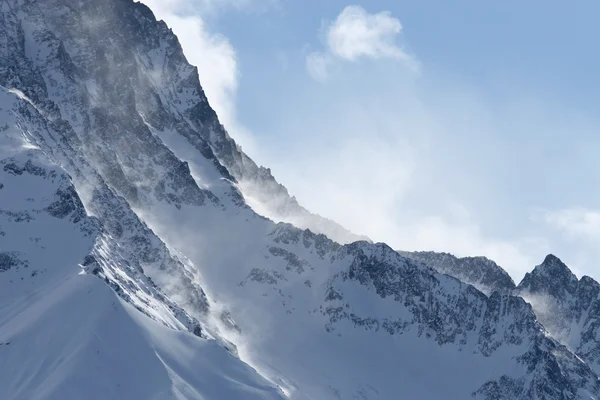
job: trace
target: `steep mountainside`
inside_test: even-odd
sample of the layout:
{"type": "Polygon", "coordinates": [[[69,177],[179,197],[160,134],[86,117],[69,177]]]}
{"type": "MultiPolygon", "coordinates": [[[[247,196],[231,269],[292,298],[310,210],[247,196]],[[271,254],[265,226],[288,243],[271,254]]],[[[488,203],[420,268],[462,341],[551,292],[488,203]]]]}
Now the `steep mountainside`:
{"type": "Polygon", "coordinates": [[[283,399],[279,391],[215,341],[199,338],[184,330],[194,331],[198,324],[146,278],[134,259],[125,260],[100,220],[88,216],[71,180],[64,170],[52,162],[42,150],[26,139],[31,132],[45,127],[28,123],[37,113],[35,109],[12,93],[0,88],[0,119],[3,123],[0,138],[0,352],[0,398],[9,400],[48,399],[75,400],[84,399],[203,399],[208,398],[283,399]],[[139,311],[160,322],[163,326],[142,315],[139,311]],[[119,301],[115,292],[130,303],[119,301]],[[105,282],[91,274],[97,273],[105,282]]]}
{"type": "Polygon", "coordinates": [[[447,253],[440,253],[424,251],[420,252],[410,252],[400,251],[399,253],[406,257],[423,263],[441,273],[450,275],[464,282],[472,285],[486,294],[491,294],[494,290],[503,293],[510,293],[516,286],[510,275],[499,266],[495,262],[484,257],[469,257],[459,258],[447,253]]]}
{"type": "Polygon", "coordinates": [[[516,293],[530,302],[536,311],[536,315],[552,335],[583,359],[600,375],[600,284],[588,276],[578,279],[561,260],[550,254],[544,261],[531,272],[527,274],[517,288],[516,293]]]}
{"type": "Polygon", "coordinates": [[[488,297],[479,290],[403,256],[384,245],[361,241],[343,245],[325,236],[262,217],[246,204],[246,197],[269,202],[279,184],[241,153],[219,124],[202,91],[195,68],[188,64],[174,34],[145,6],[130,0],[0,0],[0,125],[4,139],[18,144],[3,147],[2,187],[25,187],[32,194],[11,190],[1,189],[0,285],[19,288],[0,297],[0,352],[13,372],[0,375],[0,386],[8,398],[80,398],[83,390],[92,390],[100,398],[129,398],[271,399],[281,397],[275,383],[292,399],[390,399],[394,398],[557,399],[599,399],[599,379],[586,363],[548,335],[527,302],[497,291],[488,297]],[[28,185],[32,177],[54,172],[64,186],[28,185]],[[22,152],[35,152],[48,167],[28,163],[22,152]],[[52,276],[52,285],[36,284],[39,276],[52,276]]]}
{"type": "Polygon", "coordinates": [[[553,255],[548,255],[542,264],[538,265],[531,273],[527,273],[519,285],[515,286],[508,274],[492,261],[483,257],[458,258],[446,253],[424,252],[399,252],[407,257],[420,261],[439,272],[453,276],[480,289],[485,293],[496,291],[522,297],[531,304],[538,319],[553,338],[566,346],[587,363],[600,376],[600,284],[587,275],[578,279],[560,259],[553,255]]]}

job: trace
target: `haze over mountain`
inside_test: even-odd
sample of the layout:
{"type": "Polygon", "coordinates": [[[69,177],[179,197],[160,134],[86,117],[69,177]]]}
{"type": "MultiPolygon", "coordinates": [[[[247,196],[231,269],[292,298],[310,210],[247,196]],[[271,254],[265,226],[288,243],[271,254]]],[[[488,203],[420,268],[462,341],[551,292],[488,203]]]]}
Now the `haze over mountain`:
{"type": "Polygon", "coordinates": [[[266,168],[258,167],[230,138],[205,96],[196,69],[187,62],[176,36],[147,6],[130,0],[0,0],[0,372],[0,398],[12,399],[350,399],[599,399],[597,313],[598,285],[588,278],[577,279],[552,255],[514,290],[493,290],[495,283],[507,283],[507,276],[494,262],[476,259],[500,278],[468,282],[437,271],[432,259],[416,260],[381,243],[373,243],[301,207],[266,168]],[[551,296],[562,313],[544,314],[533,296],[551,296]],[[277,215],[302,226],[274,222],[254,211],[277,215]],[[476,286],[485,283],[485,294],[476,286]]]}
{"type": "Polygon", "coordinates": [[[558,254],[578,276],[589,275],[598,280],[596,261],[600,256],[600,223],[597,157],[594,150],[600,146],[600,120],[593,106],[600,102],[600,83],[595,72],[600,65],[600,56],[590,51],[600,30],[593,17],[600,11],[600,2],[550,4],[544,1],[484,3],[471,0],[457,4],[384,0],[349,2],[342,0],[293,2],[276,0],[142,0],[179,35],[186,55],[199,69],[204,90],[231,135],[257,163],[268,166],[304,207],[334,220],[353,231],[388,244],[396,249],[447,252],[463,257],[481,254],[499,263],[517,282],[549,253],[558,254]]]}

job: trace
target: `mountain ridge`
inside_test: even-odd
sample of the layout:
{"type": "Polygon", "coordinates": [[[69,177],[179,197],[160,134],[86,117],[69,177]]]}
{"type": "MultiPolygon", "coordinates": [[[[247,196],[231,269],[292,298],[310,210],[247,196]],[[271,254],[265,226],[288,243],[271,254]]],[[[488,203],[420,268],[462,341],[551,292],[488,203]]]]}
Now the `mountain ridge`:
{"type": "MultiPolygon", "coordinates": [[[[600,316],[600,284],[588,275],[578,279],[565,263],[555,255],[549,253],[542,263],[526,274],[518,285],[505,285],[493,279],[489,280],[490,284],[484,290],[489,296],[492,292],[509,293],[523,298],[532,305],[537,318],[554,338],[572,350],[578,356],[585,360],[596,373],[600,375],[600,327],[597,321],[600,316]]],[[[491,264],[483,257],[470,257],[459,259],[447,253],[421,252],[400,252],[408,257],[418,260],[442,273],[453,276],[466,283],[481,287],[481,276],[489,275],[495,277],[499,276],[497,270],[503,270],[496,264],[491,264]],[[479,261],[474,263],[462,264],[462,260],[479,261]]]]}
{"type": "Polygon", "coordinates": [[[516,285],[508,273],[493,261],[485,257],[465,257],[459,258],[447,253],[438,253],[431,251],[410,252],[404,251],[399,251],[399,253],[407,257],[423,263],[435,269],[439,272],[453,276],[466,283],[471,284],[488,295],[495,291],[499,291],[505,293],[509,293],[516,288],[516,285]]]}
{"type": "MultiPolygon", "coordinates": [[[[256,398],[282,398],[280,390],[292,399],[389,399],[401,395],[418,398],[535,399],[589,399],[600,396],[597,375],[568,349],[546,335],[529,304],[518,297],[496,293],[488,297],[473,287],[402,256],[385,244],[360,241],[345,245],[313,231],[275,222],[256,214],[244,200],[244,185],[237,185],[234,167],[211,137],[216,124],[193,67],[188,64],[174,35],[143,6],[130,0],[68,1],[0,0],[0,86],[3,100],[0,105],[2,136],[20,144],[1,156],[7,160],[0,179],[33,191],[33,198],[46,199],[45,186],[25,185],[38,169],[9,160],[26,148],[41,152],[46,159],[43,170],[61,169],[81,207],[75,208],[96,224],[94,240],[76,234],[87,246],[74,247],[67,277],[59,276],[61,261],[48,256],[47,275],[63,282],[76,282],[74,298],[60,304],[51,318],[36,320],[38,303],[25,302],[22,310],[6,299],[0,306],[0,329],[18,327],[21,319],[35,322],[35,328],[1,341],[18,343],[21,357],[9,358],[23,374],[46,353],[29,352],[26,340],[38,340],[37,331],[60,325],[60,311],[81,312],[112,305],[141,342],[157,347],[161,361],[149,373],[166,367],[168,374],[158,374],[165,398],[222,398],[224,389],[231,398],[247,398],[246,388],[256,398]],[[237,370],[231,386],[218,384],[193,373],[199,361],[203,372],[224,365],[214,377],[225,383],[237,370]],[[95,301],[80,302],[90,284],[94,293],[103,280],[110,288],[95,301]],[[166,344],[170,340],[200,356],[192,361],[166,344]]],[[[53,252],[66,248],[56,235],[46,234],[36,242],[38,229],[25,201],[2,213],[0,245],[4,252],[0,283],[10,285],[6,274],[18,272],[25,299],[36,283],[19,254],[37,254],[37,243],[53,252]]],[[[126,391],[133,387],[144,390],[132,376],[129,387],[110,387],[122,374],[101,379],[110,396],[144,397],[145,393],[126,391]]],[[[63,398],[76,398],[93,381],[63,386],[63,398]]],[[[0,387],[10,388],[7,397],[22,397],[23,392],[0,377],[0,387]]],[[[102,333],[107,339],[120,335],[116,323],[108,323],[102,333]]],[[[94,359],[94,342],[85,342],[84,365],[94,359]]],[[[71,226],[71,222],[50,215],[46,223],[71,226]]],[[[73,366],[60,363],[60,376],[73,374],[73,366]]],[[[37,378],[51,383],[53,372],[44,369],[37,378]]],[[[91,336],[96,322],[90,318],[90,329],[76,328],[91,336]]],[[[58,328],[49,330],[51,338],[66,334],[58,328]]],[[[40,398],[56,398],[57,393],[39,392],[40,398]]],[[[2,207],[7,190],[0,189],[2,207]]],[[[49,209],[59,216],[63,207],[49,209]]]]}

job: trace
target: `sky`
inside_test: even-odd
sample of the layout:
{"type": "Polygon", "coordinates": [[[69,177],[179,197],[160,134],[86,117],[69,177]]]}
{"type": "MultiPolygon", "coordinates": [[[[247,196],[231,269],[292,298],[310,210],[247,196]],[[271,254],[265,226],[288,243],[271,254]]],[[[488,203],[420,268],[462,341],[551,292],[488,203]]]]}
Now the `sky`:
{"type": "Polygon", "coordinates": [[[170,25],[179,38],[189,61],[198,66],[201,84],[228,132],[257,163],[270,168],[275,176],[307,209],[335,220],[355,232],[398,249],[447,251],[458,256],[485,255],[499,263],[518,281],[550,252],[561,258],[578,276],[587,275],[600,279],[600,137],[600,55],[598,48],[600,4],[593,0],[483,2],[475,0],[443,1],[368,0],[352,2],[333,0],[141,0],[170,25]]]}

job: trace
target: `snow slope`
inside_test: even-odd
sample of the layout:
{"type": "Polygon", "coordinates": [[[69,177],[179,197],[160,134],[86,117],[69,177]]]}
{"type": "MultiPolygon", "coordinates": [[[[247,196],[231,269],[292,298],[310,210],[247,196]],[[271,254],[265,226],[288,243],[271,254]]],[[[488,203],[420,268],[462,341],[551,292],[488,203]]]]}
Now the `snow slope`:
{"type": "Polygon", "coordinates": [[[17,298],[3,308],[0,317],[2,332],[0,351],[0,368],[3,372],[0,399],[59,399],[64,400],[97,399],[282,399],[278,390],[270,385],[253,370],[213,341],[203,340],[190,334],[169,329],[149,319],[127,304],[123,303],[100,279],[87,275],[75,275],[46,286],[23,298],[17,298]]]}
{"type": "MultiPolygon", "coordinates": [[[[0,114],[5,125],[0,136],[0,323],[0,398],[5,399],[223,399],[282,399],[281,393],[216,341],[204,339],[183,331],[184,327],[173,314],[175,309],[152,310],[152,297],[148,296],[144,311],[163,323],[155,322],[119,298],[103,280],[84,274],[84,264],[110,240],[102,237],[102,223],[88,216],[75,191],[69,176],[26,138],[27,133],[11,112],[21,106],[29,108],[2,87],[0,91],[0,114]]],[[[170,303],[162,298],[164,307],[170,303]]]]}

